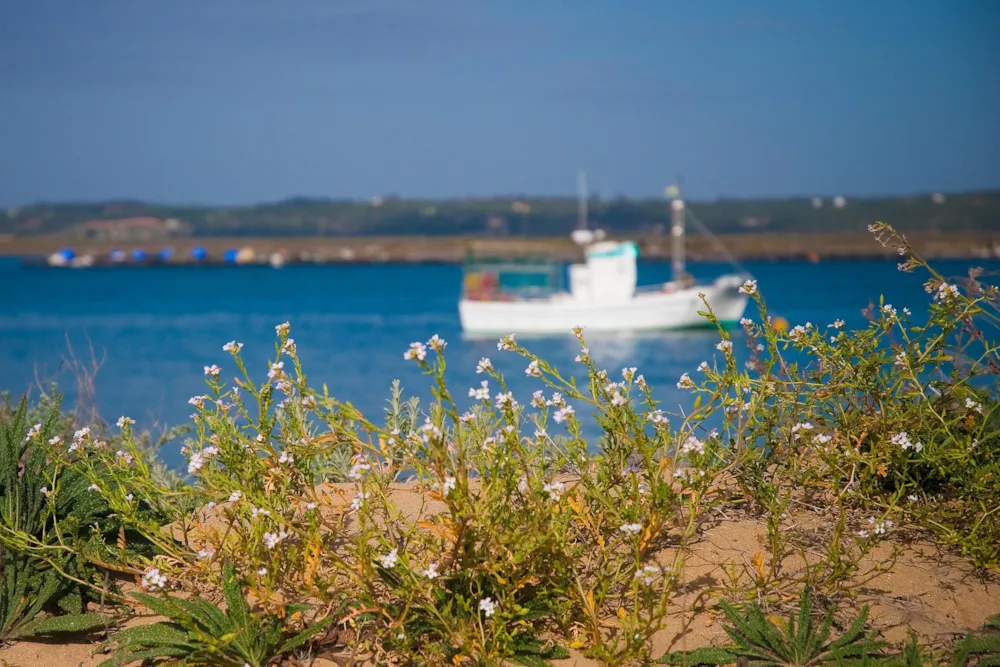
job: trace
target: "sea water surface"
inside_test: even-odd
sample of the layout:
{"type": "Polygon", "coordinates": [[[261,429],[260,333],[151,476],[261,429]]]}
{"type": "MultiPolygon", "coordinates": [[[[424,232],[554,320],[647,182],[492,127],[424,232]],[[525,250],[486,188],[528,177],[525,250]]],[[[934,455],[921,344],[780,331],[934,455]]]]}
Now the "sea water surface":
{"type": "MultiPolygon", "coordinates": [[[[465,403],[469,387],[480,385],[475,363],[483,356],[491,357],[523,404],[541,382],[525,376],[522,357],[497,351],[496,341],[463,339],[457,309],[461,283],[461,267],[436,265],[290,266],[277,270],[267,267],[105,268],[66,270],[20,267],[16,261],[0,258],[0,279],[5,287],[0,302],[0,392],[38,395],[38,383],[58,382],[71,405],[76,384],[64,361],[71,345],[76,357],[89,363],[91,346],[102,364],[96,378],[96,393],[101,414],[109,423],[126,414],[143,426],[161,428],[189,421],[188,397],[206,392],[203,366],[219,364],[225,380],[235,375],[235,364],[221,346],[229,340],[244,342],[243,357],[263,382],[275,348],[275,325],[288,321],[309,381],[315,388],[327,384],[330,393],[379,420],[393,379],[399,378],[408,393],[429,397],[429,379],[402,356],[409,344],[438,334],[447,340],[448,379],[455,397],[465,403]]],[[[832,261],[815,264],[802,262],[749,263],[746,268],[754,275],[773,315],[784,317],[792,325],[809,322],[822,328],[840,318],[850,326],[864,326],[863,308],[882,296],[899,309],[908,305],[917,317],[927,312],[922,273],[903,274],[889,261],[832,261]]],[[[618,378],[623,367],[637,367],[667,407],[689,404],[689,397],[676,387],[678,376],[717,354],[718,333],[709,330],[589,336],[588,343],[595,362],[618,378]]],[[[568,331],[565,337],[534,339],[521,333],[518,340],[562,370],[583,377],[573,360],[580,347],[568,331]]],[[[935,267],[947,276],[962,277],[972,265],[1000,272],[1000,260],[955,261],[935,262],[935,267]]],[[[642,263],[639,268],[640,284],[668,280],[670,265],[642,263]]],[[[697,278],[708,279],[732,270],[727,265],[693,264],[689,268],[697,278]]],[[[168,461],[179,462],[176,446],[165,453],[168,461]]],[[[734,331],[735,349],[742,349],[740,331],[734,331]]],[[[758,319],[752,302],[746,316],[758,319]]]]}

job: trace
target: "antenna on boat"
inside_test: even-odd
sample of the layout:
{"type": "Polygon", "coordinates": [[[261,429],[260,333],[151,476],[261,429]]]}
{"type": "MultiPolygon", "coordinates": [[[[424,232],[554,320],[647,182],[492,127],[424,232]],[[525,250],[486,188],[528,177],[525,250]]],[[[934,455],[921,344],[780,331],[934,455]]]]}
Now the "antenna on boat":
{"type": "Polygon", "coordinates": [[[575,243],[582,246],[590,244],[596,238],[596,233],[589,229],[588,220],[588,203],[586,174],[584,170],[579,170],[578,175],[578,215],[577,228],[572,232],[571,237],[575,243]]]}
{"type": "Polygon", "coordinates": [[[671,201],[671,245],[672,277],[675,282],[680,282],[685,275],[685,222],[686,208],[678,185],[670,185],[665,190],[665,194],[671,201]]]}

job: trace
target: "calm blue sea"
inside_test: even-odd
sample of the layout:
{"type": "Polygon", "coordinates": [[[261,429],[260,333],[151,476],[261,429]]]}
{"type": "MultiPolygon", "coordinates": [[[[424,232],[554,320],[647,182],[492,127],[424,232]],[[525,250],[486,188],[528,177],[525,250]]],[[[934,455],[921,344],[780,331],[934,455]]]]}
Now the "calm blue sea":
{"type": "MultiPolygon", "coordinates": [[[[245,343],[244,356],[265,377],[269,358],[274,355],[275,325],[288,320],[312,385],[328,384],[330,392],[372,415],[382,412],[392,379],[399,378],[408,392],[428,397],[428,380],[401,356],[411,341],[425,341],[435,332],[447,340],[450,377],[454,393],[464,401],[468,387],[479,383],[474,369],[479,357],[490,355],[524,403],[538,382],[524,376],[522,359],[497,352],[495,340],[462,340],[457,310],[461,278],[460,267],[399,265],[207,268],[125,268],[70,271],[20,267],[16,261],[0,258],[0,391],[37,394],[36,380],[57,380],[72,402],[75,382],[62,361],[71,343],[78,357],[88,358],[90,344],[104,361],[95,383],[102,415],[111,422],[124,413],[144,426],[179,424],[189,419],[188,396],[205,392],[203,366],[218,363],[227,374],[235,370],[222,345],[233,338],[245,343]]],[[[925,310],[924,275],[899,273],[894,262],[829,262],[816,264],[785,262],[748,264],[775,315],[784,316],[792,325],[808,321],[824,326],[838,318],[862,326],[862,309],[881,295],[898,308],[909,306],[917,316],[925,310]]],[[[637,366],[662,400],[675,406],[686,398],[675,386],[678,377],[714,355],[718,335],[710,330],[593,337],[589,342],[595,362],[617,375],[623,366],[637,366]]],[[[572,369],[578,346],[572,337],[532,340],[522,335],[518,339],[564,370],[572,369]]],[[[1000,261],[941,261],[935,266],[947,275],[961,277],[973,265],[1000,272],[1000,261]]],[[[640,264],[640,283],[663,281],[670,277],[667,264],[640,264]]],[[[695,264],[689,268],[699,278],[710,278],[730,270],[725,265],[695,264]]]]}

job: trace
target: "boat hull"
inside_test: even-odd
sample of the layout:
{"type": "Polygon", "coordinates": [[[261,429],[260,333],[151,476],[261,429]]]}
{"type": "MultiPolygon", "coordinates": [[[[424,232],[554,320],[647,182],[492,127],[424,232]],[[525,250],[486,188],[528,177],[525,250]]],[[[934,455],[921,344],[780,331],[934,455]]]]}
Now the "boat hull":
{"type": "Polygon", "coordinates": [[[725,277],[713,284],[672,291],[638,292],[628,301],[602,303],[582,302],[567,295],[548,299],[517,301],[481,301],[462,299],[458,305],[463,331],[472,334],[544,334],[567,333],[578,325],[590,331],[649,331],[703,327],[709,323],[700,313],[705,308],[698,294],[703,294],[718,319],[726,325],[735,324],[743,315],[749,298],[738,291],[741,280],[725,277]]]}

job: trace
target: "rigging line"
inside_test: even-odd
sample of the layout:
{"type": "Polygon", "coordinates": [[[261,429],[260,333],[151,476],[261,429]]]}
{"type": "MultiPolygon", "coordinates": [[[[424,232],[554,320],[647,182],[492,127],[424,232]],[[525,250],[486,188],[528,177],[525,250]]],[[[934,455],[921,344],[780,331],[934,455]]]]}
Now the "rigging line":
{"type": "Polygon", "coordinates": [[[685,207],[686,217],[690,219],[699,229],[703,233],[707,236],[714,247],[722,253],[729,262],[733,266],[742,273],[752,275],[735,257],[728,249],[694,214],[689,207],[685,207]]]}

